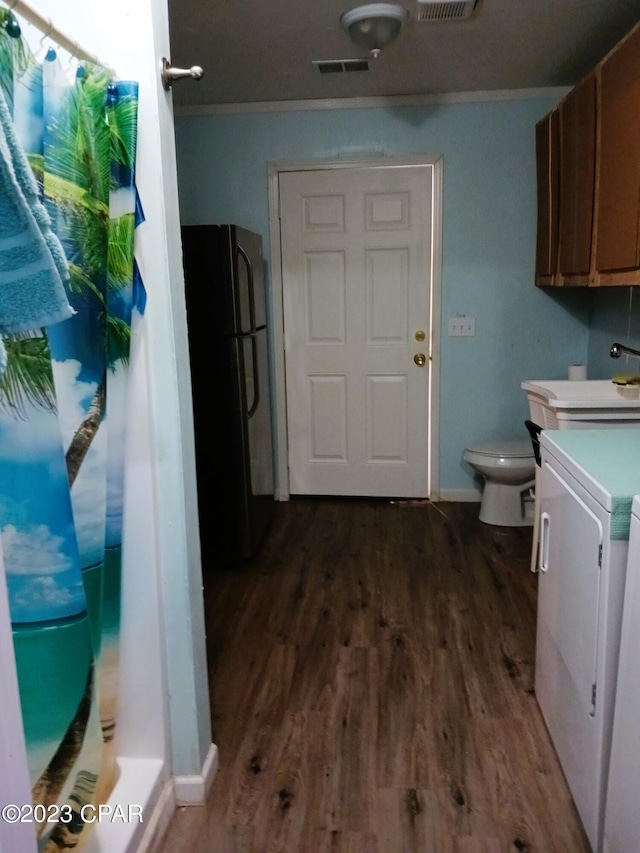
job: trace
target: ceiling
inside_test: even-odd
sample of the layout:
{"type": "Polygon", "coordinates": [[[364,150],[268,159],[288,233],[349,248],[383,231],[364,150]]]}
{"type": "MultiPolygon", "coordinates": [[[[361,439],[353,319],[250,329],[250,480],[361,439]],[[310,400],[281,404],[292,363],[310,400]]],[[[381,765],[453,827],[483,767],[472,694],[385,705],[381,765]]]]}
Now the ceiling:
{"type": "Polygon", "coordinates": [[[177,66],[201,65],[204,70],[204,79],[180,81],[173,87],[175,105],[183,108],[252,102],[420,95],[569,86],[579,81],[640,18],[639,0],[478,0],[471,19],[445,22],[422,22],[417,20],[417,0],[397,0],[410,14],[397,40],[369,63],[369,71],[321,75],[311,61],[362,58],[367,53],[354,45],[339,23],[342,13],[358,5],[358,0],[169,0],[172,63],[177,66]]]}

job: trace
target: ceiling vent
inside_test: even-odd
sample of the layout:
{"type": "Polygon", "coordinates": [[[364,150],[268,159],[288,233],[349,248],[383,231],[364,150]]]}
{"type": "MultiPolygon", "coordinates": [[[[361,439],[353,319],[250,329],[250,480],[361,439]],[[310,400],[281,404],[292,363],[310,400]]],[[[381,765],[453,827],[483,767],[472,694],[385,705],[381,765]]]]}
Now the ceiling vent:
{"type": "Polygon", "coordinates": [[[365,71],[369,71],[369,61],[366,59],[348,59],[344,60],[311,61],[320,74],[345,73],[350,72],[365,71]]]}
{"type": "Polygon", "coordinates": [[[476,4],[476,0],[417,0],[416,17],[417,21],[429,22],[443,22],[467,19],[470,17],[476,4]]]}

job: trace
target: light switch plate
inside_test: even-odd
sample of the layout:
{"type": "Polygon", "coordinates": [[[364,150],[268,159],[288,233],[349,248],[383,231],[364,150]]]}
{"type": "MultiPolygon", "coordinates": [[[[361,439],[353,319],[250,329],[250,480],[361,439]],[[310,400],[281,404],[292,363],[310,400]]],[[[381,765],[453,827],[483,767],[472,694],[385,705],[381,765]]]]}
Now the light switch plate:
{"type": "Polygon", "coordinates": [[[475,318],[463,316],[457,316],[449,319],[449,336],[475,336],[475,318]]]}

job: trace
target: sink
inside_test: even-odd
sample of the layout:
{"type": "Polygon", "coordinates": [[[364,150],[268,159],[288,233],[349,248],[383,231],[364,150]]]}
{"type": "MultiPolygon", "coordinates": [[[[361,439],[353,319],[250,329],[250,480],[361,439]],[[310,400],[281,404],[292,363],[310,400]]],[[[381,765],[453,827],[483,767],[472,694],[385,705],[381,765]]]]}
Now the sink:
{"type": "Polygon", "coordinates": [[[531,417],[534,422],[543,428],[558,429],[576,429],[610,427],[628,427],[636,423],[640,426],[640,387],[636,385],[624,386],[617,385],[610,380],[528,380],[521,383],[521,388],[527,392],[531,417]]]}

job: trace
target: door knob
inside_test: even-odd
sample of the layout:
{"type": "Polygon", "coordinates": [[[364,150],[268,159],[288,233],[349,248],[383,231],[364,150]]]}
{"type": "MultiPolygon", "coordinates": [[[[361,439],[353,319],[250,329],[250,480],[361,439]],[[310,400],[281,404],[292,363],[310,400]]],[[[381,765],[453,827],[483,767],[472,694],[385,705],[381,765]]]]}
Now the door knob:
{"type": "Polygon", "coordinates": [[[418,366],[422,366],[426,363],[426,358],[424,354],[422,353],[417,353],[414,357],[414,361],[418,366]]]}

